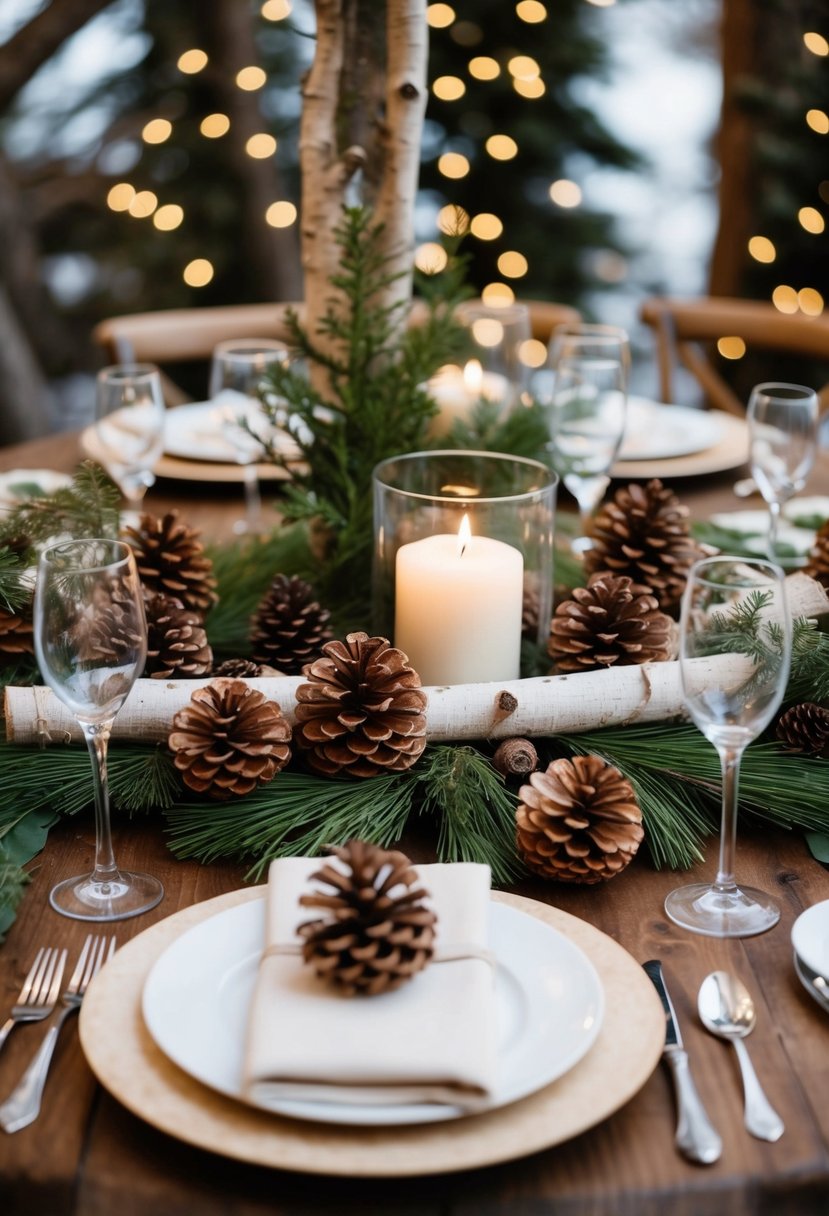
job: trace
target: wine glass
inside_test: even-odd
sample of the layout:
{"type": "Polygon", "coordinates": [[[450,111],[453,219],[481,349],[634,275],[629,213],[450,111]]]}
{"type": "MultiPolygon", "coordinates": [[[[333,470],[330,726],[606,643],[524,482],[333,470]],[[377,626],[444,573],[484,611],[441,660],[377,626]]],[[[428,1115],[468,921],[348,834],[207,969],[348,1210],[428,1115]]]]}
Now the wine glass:
{"type": "Polygon", "coordinates": [[[609,473],[621,445],[625,429],[629,359],[629,347],[626,333],[617,327],[586,324],[560,327],[555,332],[550,352],[553,375],[552,387],[546,402],[550,440],[548,447],[551,464],[578,503],[581,519],[581,536],[572,541],[573,552],[582,553],[592,545],[589,535],[592,515],[609,483],[609,473]]]}
{"type": "Polygon", "coordinates": [[[817,442],[818,400],[816,392],[804,386],[777,382],[765,382],[752,388],[747,412],[752,476],[769,508],[769,527],[767,537],[767,555],[771,561],[776,561],[777,537],[782,505],[805,486],[807,477],[814,462],[817,442]]]}
{"type": "Polygon", "coordinates": [[[263,531],[257,461],[262,456],[262,446],[251,431],[263,434],[270,428],[256,393],[271,368],[289,358],[288,347],[277,340],[241,339],[221,342],[214,349],[211,362],[209,394],[216,403],[223,434],[233,447],[237,461],[243,468],[246,511],[245,517],[234,524],[236,534],[255,534],[263,531]]]}
{"type": "Polygon", "coordinates": [[[474,385],[474,373],[471,387],[478,389],[478,397],[496,404],[499,408],[499,416],[504,417],[524,396],[529,386],[530,369],[526,361],[527,345],[532,337],[529,307],[525,304],[487,305],[477,300],[462,303],[456,310],[456,316],[469,332],[469,361],[464,369],[466,386],[470,386],[470,363],[480,368],[480,384],[474,385]]]}
{"type": "Polygon", "coordinates": [[[163,885],[153,876],[119,870],[115,861],[111,838],[107,781],[107,746],[113,722],[146,660],[147,636],[141,586],[131,548],[118,540],[84,539],[60,543],[44,550],[38,565],[34,606],[34,645],[43,678],[79,721],[92,759],[96,832],[95,864],[91,873],[66,879],[54,887],[49,898],[51,906],[62,914],[79,920],[112,921],[134,916],[155,906],[163,896],[163,885]]]}
{"type": "Polygon", "coordinates": [[[770,722],[780,704],[788,680],[791,652],[791,623],[782,570],[770,562],[717,555],[692,566],[684,595],[680,623],[680,664],[685,703],[695,724],[716,748],[722,764],[722,819],[718,870],[713,884],[697,883],[674,889],[664,901],[667,915],[680,926],[705,935],[724,938],[749,936],[769,929],[779,920],[780,910],[773,898],[760,890],[738,886],[734,876],[739,770],[743,750],[770,722]]]}
{"type": "Polygon", "coordinates": [[[139,510],[147,489],[154,483],[153,468],[163,449],[164,414],[165,408],[159,370],[153,364],[121,364],[105,368],[98,373],[96,391],[96,416],[95,431],[105,467],[124,495],[131,510],[139,510]]]}

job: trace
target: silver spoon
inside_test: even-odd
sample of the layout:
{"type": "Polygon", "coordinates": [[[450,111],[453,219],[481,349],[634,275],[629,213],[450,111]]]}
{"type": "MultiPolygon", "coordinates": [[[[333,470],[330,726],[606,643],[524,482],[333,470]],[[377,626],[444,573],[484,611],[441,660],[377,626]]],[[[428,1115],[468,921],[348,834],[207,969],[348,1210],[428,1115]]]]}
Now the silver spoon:
{"type": "Polygon", "coordinates": [[[756,1016],[753,1001],[747,989],[735,976],[723,971],[717,971],[708,975],[701,985],[698,996],[698,1011],[704,1026],[713,1034],[731,1042],[735,1048],[742,1076],[745,1102],[744,1124],[749,1133],[760,1139],[772,1142],[778,1140],[785,1130],[783,1122],[768,1101],[755,1072],[746,1047],[742,1040],[754,1027],[756,1016]]]}

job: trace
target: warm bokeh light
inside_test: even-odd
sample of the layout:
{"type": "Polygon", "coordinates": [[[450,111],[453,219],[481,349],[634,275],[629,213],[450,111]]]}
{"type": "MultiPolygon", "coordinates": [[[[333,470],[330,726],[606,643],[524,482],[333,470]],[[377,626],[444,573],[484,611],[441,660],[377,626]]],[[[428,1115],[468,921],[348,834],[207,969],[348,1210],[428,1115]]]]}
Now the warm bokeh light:
{"type": "Polygon", "coordinates": [[[297,220],[297,208],[293,203],[287,200],[280,200],[271,204],[267,209],[265,215],[266,222],[271,226],[277,228],[283,228],[291,226],[297,220]]]}
{"type": "Polygon", "coordinates": [[[778,285],[772,293],[772,301],[776,309],[782,313],[787,314],[795,314],[798,310],[798,298],[797,293],[791,286],[785,285],[778,285]]]}
{"type": "Polygon", "coordinates": [[[226,134],[230,128],[230,120],[227,115],[220,113],[214,113],[205,117],[202,121],[199,128],[202,135],[208,138],[218,138],[226,134]]]}
{"type": "Polygon", "coordinates": [[[158,204],[157,196],[152,191],[144,190],[135,194],[128,208],[129,214],[136,218],[145,218],[151,215],[155,210],[158,204]]]}
{"type": "Polygon", "coordinates": [[[525,339],[520,345],[518,349],[519,360],[526,366],[530,368],[540,368],[545,364],[547,356],[547,348],[544,342],[537,339],[525,339]]]}
{"type": "Polygon", "coordinates": [[[448,152],[440,156],[437,163],[438,171],[444,176],[451,179],[459,179],[464,177],[470,172],[470,163],[467,157],[459,153],[448,152]]]}
{"type": "Polygon", "coordinates": [[[427,6],[426,16],[428,25],[433,28],[446,28],[454,22],[456,15],[454,10],[450,5],[443,3],[434,3],[427,6]]]}
{"type": "Polygon", "coordinates": [[[539,76],[530,80],[526,80],[513,78],[512,84],[515,92],[524,97],[530,99],[536,99],[542,97],[546,91],[546,86],[544,82],[539,76]]]}
{"type": "Polygon", "coordinates": [[[489,137],[486,141],[485,147],[488,154],[495,159],[504,161],[512,159],[518,154],[518,146],[515,140],[509,136],[502,134],[496,134],[489,137]]]}
{"type": "Polygon", "coordinates": [[[237,87],[245,91],[255,91],[263,87],[267,80],[267,76],[264,70],[260,66],[253,65],[242,68],[237,74],[235,79],[237,87]]]}
{"type": "Polygon", "coordinates": [[[507,307],[514,303],[515,297],[513,290],[509,285],[499,282],[493,282],[484,287],[481,294],[482,301],[487,305],[493,307],[507,307]]]}
{"type": "Polygon", "coordinates": [[[160,144],[166,141],[172,133],[172,124],[169,120],[161,118],[156,118],[148,122],[144,127],[142,131],[142,138],[146,144],[160,144]]]}
{"type": "Polygon", "coordinates": [[[552,183],[549,189],[549,195],[552,201],[561,207],[572,208],[578,206],[582,200],[582,192],[580,187],[574,182],[568,179],[559,179],[552,183]]]}
{"type": "Polygon", "coordinates": [[[277,146],[277,141],[273,136],[267,133],[258,133],[251,136],[247,141],[245,145],[245,150],[250,157],[257,159],[264,159],[270,157],[276,152],[277,146]]]}
{"type": "Polygon", "coordinates": [[[596,7],[610,7],[615,4],[616,0],[586,0],[586,2],[596,7]]]}
{"type": "Polygon", "coordinates": [[[803,41],[808,50],[814,54],[820,56],[825,56],[829,55],[829,41],[822,35],[816,32],[811,31],[803,33],[803,41]]]}
{"type": "Polygon", "coordinates": [[[483,240],[491,240],[496,239],[503,233],[503,223],[498,217],[491,213],[479,213],[473,217],[470,223],[470,232],[477,238],[483,240]]]}
{"type": "Polygon", "coordinates": [[[821,315],[824,309],[824,299],[820,292],[815,289],[806,287],[800,290],[797,295],[797,300],[799,308],[805,315],[815,317],[821,315]]]}
{"type": "Polygon", "coordinates": [[[172,231],[180,226],[184,218],[184,212],[182,206],[175,204],[165,204],[157,209],[153,217],[153,223],[156,228],[161,231],[172,231]]]}
{"type": "Polygon", "coordinates": [[[290,0],[266,0],[261,9],[261,14],[266,20],[273,21],[277,21],[282,20],[290,15],[292,11],[292,5],[290,0]]]}
{"type": "Polygon", "coordinates": [[[481,317],[474,320],[472,326],[472,334],[476,342],[481,346],[487,348],[494,348],[502,342],[504,337],[504,327],[501,321],[494,318],[481,317]]]}
{"type": "Polygon", "coordinates": [[[438,99],[446,101],[454,101],[459,99],[466,93],[466,86],[460,78],[455,76],[448,75],[439,77],[433,82],[432,89],[434,94],[438,99]]]}
{"type": "Polygon", "coordinates": [[[537,78],[540,74],[540,67],[537,61],[531,57],[523,55],[519,55],[511,58],[508,62],[508,69],[512,75],[518,79],[527,80],[531,80],[537,78]]]}
{"type": "Polygon", "coordinates": [[[417,247],[414,259],[416,267],[424,274],[437,274],[444,270],[448,263],[448,255],[443,246],[435,242],[426,242],[417,247]]]}
{"type": "Polygon", "coordinates": [[[810,109],[806,115],[806,121],[808,126],[817,133],[821,134],[825,134],[829,133],[829,115],[824,111],[820,109],[810,109]]]}
{"type": "Polygon", "coordinates": [[[518,278],[526,275],[528,268],[528,263],[526,257],[518,251],[506,251],[499,256],[497,263],[500,273],[509,278],[518,278]]]}
{"type": "Polygon", "coordinates": [[[469,61],[468,68],[469,72],[472,77],[479,80],[492,80],[497,78],[500,74],[500,66],[496,60],[488,56],[478,56],[469,61]]]}
{"type": "Polygon", "coordinates": [[[177,67],[182,73],[189,74],[195,74],[204,69],[208,61],[208,56],[203,50],[197,49],[191,49],[184,52],[179,58],[177,62],[177,67]]]}
{"type": "Polygon", "coordinates": [[[456,204],[448,204],[441,208],[438,214],[437,221],[438,229],[445,234],[451,236],[460,236],[468,232],[470,225],[470,217],[464,208],[456,204]]]}
{"type": "Polygon", "coordinates": [[[606,283],[619,283],[624,282],[628,275],[629,267],[627,259],[617,251],[610,249],[597,250],[593,261],[593,269],[597,278],[606,283]]]}
{"type": "Polygon", "coordinates": [[[819,234],[823,232],[825,228],[825,220],[821,213],[816,209],[812,207],[802,207],[798,213],[798,220],[802,227],[807,231],[813,234],[819,234]]]}
{"type": "Polygon", "coordinates": [[[731,360],[736,360],[741,358],[745,355],[746,347],[745,342],[741,337],[735,336],[726,336],[718,339],[717,344],[717,349],[722,357],[731,360]]]}
{"type": "Polygon", "coordinates": [[[115,185],[110,189],[107,195],[107,206],[112,210],[118,212],[127,211],[135,196],[136,192],[133,186],[128,183],[123,182],[115,185]]]}
{"type": "Polygon", "coordinates": [[[757,235],[751,237],[748,243],[748,249],[750,256],[760,263],[771,263],[775,261],[776,255],[776,248],[771,240],[763,236],[757,235]]]}
{"type": "Polygon", "coordinates": [[[192,287],[204,287],[214,278],[214,268],[209,260],[202,258],[197,258],[188,263],[183,272],[184,283],[192,287]]]}
{"type": "Polygon", "coordinates": [[[522,21],[532,24],[541,22],[545,20],[547,16],[547,10],[545,6],[537,0],[521,0],[516,6],[516,14],[522,21]]]}

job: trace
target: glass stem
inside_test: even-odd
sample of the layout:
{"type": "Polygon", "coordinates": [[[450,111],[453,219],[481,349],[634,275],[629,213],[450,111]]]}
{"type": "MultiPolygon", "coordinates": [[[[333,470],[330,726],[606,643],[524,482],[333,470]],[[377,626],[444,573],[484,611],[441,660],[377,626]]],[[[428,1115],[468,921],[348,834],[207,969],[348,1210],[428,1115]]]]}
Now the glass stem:
{"type": "Polygon", "coordinates": [[[259,529],[261,514],[261,500],[257,469],[255,463],[249,463],[244,465],[244,483],[247,521],[249,530],[254,531],[259,529]]]}
{"type": "Polygon", "coordinates": [[[734,875],[734,864],[736,841],[739,776],[742,748],[738,749],[723,747],[717,749],[720,756],[722,771],[722,815],[718,871],[714,884],[716,890],[724,892],[732,892],[736,890],[736,883],[734,875]]]}
{"type": "Polygon", "coordinates": [[[767,542],[767,551],[769,559],[774,562],[777,560],[776,555],[778,532],[781,513],[781,503],[775,500],[769,501],[769,526],[767,542]]]}
{"type": "Polygon", "coordinates": [[[81,723],[92,762],[95,803],[96,853],[92,881],[105,885],[117,879],[119,874],[115,861],[111,837],[107,769],[107,752],[112,723],[112,719],[99,723],[81,723]]]}

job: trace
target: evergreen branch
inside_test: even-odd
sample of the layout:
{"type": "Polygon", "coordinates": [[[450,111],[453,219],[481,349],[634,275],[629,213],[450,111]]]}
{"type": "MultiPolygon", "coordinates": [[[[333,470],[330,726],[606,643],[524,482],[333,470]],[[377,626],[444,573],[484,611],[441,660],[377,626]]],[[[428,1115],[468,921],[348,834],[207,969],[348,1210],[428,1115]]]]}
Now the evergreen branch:
{"type": "Polygon", "coordinates": [[[78,467],[69,486],[60,488],[52,494],[29,498],[6,514],[0,526],[0,545],[23,536],[31,544],[40,544],[64,534],[73,538],[94,537],[117,537],[119,529],[119,514],[120,492],[102,468],[88,459],[78,467]]]}
{"type": "Polygon", "coordinates": [[[0,552],[0,609],[11,614],[16,614],[30,603],[32,598],[32,589],[30,580],[25,577],[26,562],[23,555],[7,547],[1,547],[0,552]]]}

